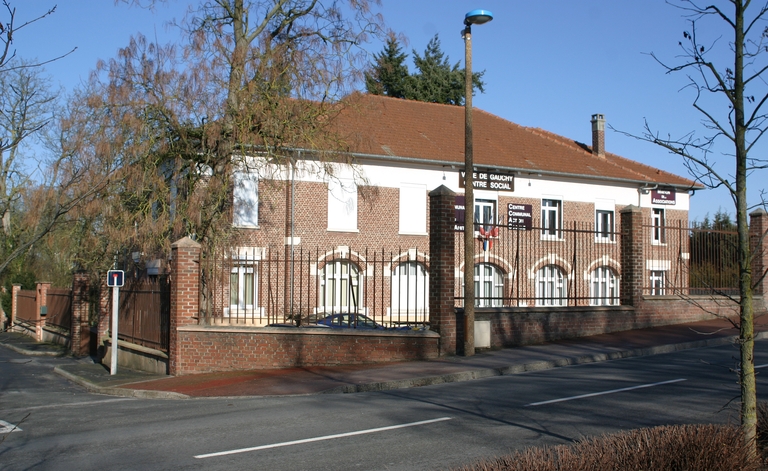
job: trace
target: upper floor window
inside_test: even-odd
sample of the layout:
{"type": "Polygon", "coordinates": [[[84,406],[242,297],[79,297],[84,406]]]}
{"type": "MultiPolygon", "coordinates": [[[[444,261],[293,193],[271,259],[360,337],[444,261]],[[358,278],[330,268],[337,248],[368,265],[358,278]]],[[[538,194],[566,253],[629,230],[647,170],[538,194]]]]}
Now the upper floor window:
{"type": "Polygon", "coordinates": [[[426,234],[427,204],[427,196],[426,185],[420,184],[411,184],[403,183],[400,188],[399,203],[399,232],[402,234],[417,234],[422,235],[426,234]]]}
{"type": "Polygon", "coordinates": [[[652,213],[652,243],[657,244],[661,244],[665,243],[665,216],[663,208],[653,208],[652,213]]]}
{"type": "Polygon", "coordinates": [[[328,230],[333,231],[358,231],[357,222],[357,186],[353,180],[338,180],[332,179],[328,184],[328,230]]]}
{"type": "Polygon", "coordinates": [[[560,268],[555,265],[546,265],[537,272],[536,279],[536,306],[563,306],[567,305],[567,287],[565,283],[565,278],[560,268]]]}
{"type": "Polygon", "coordinates": [[[474,218],[475,226],[474,230],[478,232],[481,226],[488,232],[496,223],[496,202],[492,200],[475,199],[474,218]]]}
{"type": "Polygon", "coordinates": [[[614,211],[604,210],[596,210],[595,227],[595,236],[597,241],[610,242],[614,241],[614,211]]]}
{"type": "Polygon", "coordinates": [[[234,174],[233,181],[234,188],[233,193],[233,225],[237,227],[258,227],[258,181],[255,176],[239,172],[234,174]]]}
{"type": "Polygon", "coordinates": [[[541,218],[542,230],[541,228],[542,237],[551,238],[561,238],[562,218],[562,200],[544,199],[543,198],[541,206],[541,218]]]}

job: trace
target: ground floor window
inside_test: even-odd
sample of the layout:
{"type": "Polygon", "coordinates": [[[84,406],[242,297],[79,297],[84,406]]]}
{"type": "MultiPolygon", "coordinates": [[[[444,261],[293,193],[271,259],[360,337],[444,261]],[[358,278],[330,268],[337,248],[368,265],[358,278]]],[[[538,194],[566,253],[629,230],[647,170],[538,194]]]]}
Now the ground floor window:
{"type": "Polygon", "coordinates": [[[257,292],[256,288],[257,278],[257,269],[256,265],[242,265],[231,268],[230,277],[230,307],[232,311],[245,310],[252,310],[257,304],[257,292]]]}
{"type": "Polygon", "coordinates": [[[503,303],[503,290],[504,286],[503,275],[500,269],[492,264],[482,263],[474,266],[475,301],[475,305],[479,307],[500,307],[503,303]]]}
{"type": "Polygon", "coordinates": [[[652,270],[650,273],[650,295],[655,296],[661,296],[665,294],[665,283],[666,275],[665,271],[659,270],[652,270]]]}
{"type": "Polygon", "coordinates": [[[536,277],[536,306],[563,306],[567,304],[567,288],[565,282],[563,273],[560,268],[554,265],[547,265],[538,271],[536,277]]]}
{"type": "Polygon", "coordinates": [[[391,310],[393,314],[404,313],[426,312],[428,304],[428,299],[427,295],[429,282],[426,268],[422,263],[411,261],[402,263],[395,267],[392,273],[391,310]]]}
{"type": "Polygon", "coordinates": [[[590,304],[595,306],[606,305],[619,305],[619,286],[617,277],[614,271],[610,267],[602,266],[592,272],[590,279],[590,304]]]}
{"type": "Polygon", "coordinates": [[[361,306],[362,286],[360,278],[360,271],[354,263],[346,260],[338,260],[327,263],[320,272],[319,307],[325,312],[358,312],[361,306]]]}

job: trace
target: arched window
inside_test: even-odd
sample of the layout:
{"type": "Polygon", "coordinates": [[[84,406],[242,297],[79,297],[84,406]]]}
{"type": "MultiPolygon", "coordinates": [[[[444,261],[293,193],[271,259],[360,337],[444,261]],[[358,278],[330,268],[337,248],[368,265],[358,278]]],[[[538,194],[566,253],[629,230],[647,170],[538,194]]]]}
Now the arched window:
{"type": "Polygon", "coordinates": [[[613,269],[607,266],[600,266],[590,274],[590,304],[595,306],[606,305],[619,305],[619,286],[618,279],[613,269]]]}
{"type": "Polygon", "coordinates": [[[479,307],[498,307],[502,306],[503,302],[504,283],[503,274],[499,268],[493,265],[485,263],[475,264],[474,271],[475,295],[476,298],[475,305],[479,307]]]}
{"type": "Polygon", "coordinates": [[[326,312],[359,312],[362,306],[362,282],[359,269],[355,264],[347,260],[335,260],[326,264],[320,272],[319,308],[326,312]]]}
{"type": "Polygon", "coordinates": [[[560,268],[554,265],[546,265],[537,272],[536,279],[536,306],[563,306],[567,305],[567,286],[566,286],[563,273],[560,268]]]}
{"type": "MultiPolygon", "coordinates": [[[[412,261],[402,263],[395,267],[392,273],[391,308],[391,312],[392,316],[400,316],[408,314],[423,314],[427,312],[428,308],[428,274],[425,266],[421,263],[412,261]]],[[[422,321],[423,317],[418,319],[412,318],[402,320],[422,321]]]]}

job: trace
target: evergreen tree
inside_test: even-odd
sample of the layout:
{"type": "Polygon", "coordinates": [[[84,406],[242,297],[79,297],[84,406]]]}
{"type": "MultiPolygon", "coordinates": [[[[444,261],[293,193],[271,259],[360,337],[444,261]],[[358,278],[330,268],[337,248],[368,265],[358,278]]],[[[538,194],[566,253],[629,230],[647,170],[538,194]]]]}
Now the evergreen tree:
{"type": "MultiPolygon", "coordinates": [[[[413,77],[406,98],[420,101],[458,105],[463,105],[465,96],[465,70],[459,68],[459,62],[451,66],[448,58],[441,49],[438,34],[430,40],[422,57],[414,50],[414,63],[418,71],[413,77]]],[[[473,73],[473,87],[484,92],[484,84],[481,79],[484,72],[473,73]]]]}
{"type": "MultiPolygon", "coordinates": [[[[436,34],[428,44],[422,57],[414,50],[414,62],[417,72],[411,75],[404,63],[407,55],[403,53],[398,42],[393,38],[389,39],[384,50],[374,56],[375,62],[365,74],[365,82],[367,93],[420,101],[446,104],[463,105],[465,97],[465,70],[459,68],[459,61],[452,66],[441,49],[439,39],[436,34]]],[[[484,93],[484,83],[481,79],[484,72],[473,73],[473,87],[484,93]]]]}
{"type": "Polygon", "coordinates": [[[365,83],[367,92],[376,95],[383,95],[396,98],[405,98],[406,89],[408,88],[407,83],[410,79],[408,68],[404,63],[407,56],[402,50],[399,44],[395,38],[390,38],[385,48],[381,53],[373,55],[375,60],[371,70],[365,73],[365,83]]]}

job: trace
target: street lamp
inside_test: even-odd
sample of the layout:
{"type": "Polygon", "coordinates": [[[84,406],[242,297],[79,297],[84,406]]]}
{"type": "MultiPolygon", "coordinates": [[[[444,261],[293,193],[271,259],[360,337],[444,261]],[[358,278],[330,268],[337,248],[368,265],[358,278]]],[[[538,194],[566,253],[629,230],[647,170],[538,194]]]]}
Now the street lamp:
{"type": "Polygon", "coordinates": [[[472,107],[472,64],[471,25],[475,24],[480,25],[493,20],[493,14],[488,10],[477,9],[466,14],[462,34],[465,41],[465,177],[464,181],[465,193],[464,250],[464,356],[470,356],[475,354],[474,340],[474,321],[475,317],[474,306],[475,302],[474,273],[474,186],[472,107]]]}

